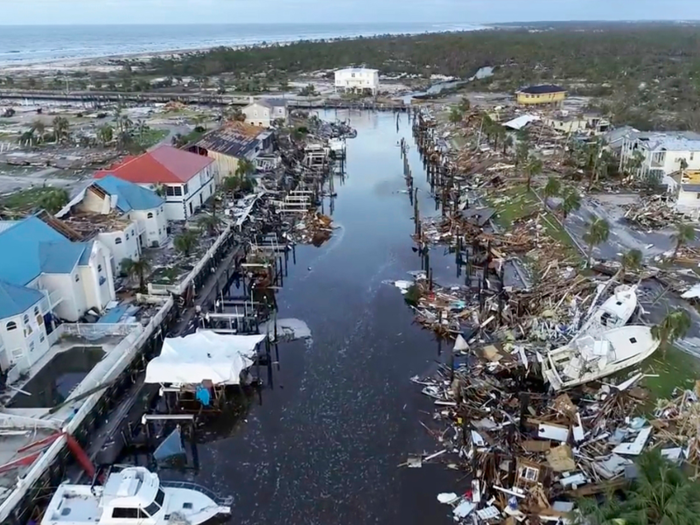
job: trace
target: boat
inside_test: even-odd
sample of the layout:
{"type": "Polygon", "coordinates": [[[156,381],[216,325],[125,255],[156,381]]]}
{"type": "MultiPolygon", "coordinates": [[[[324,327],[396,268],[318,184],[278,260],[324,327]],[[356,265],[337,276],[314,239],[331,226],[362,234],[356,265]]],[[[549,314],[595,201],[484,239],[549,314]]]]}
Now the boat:
{"type": "Polygon", "coordinates": [[[621,285],[614,289],[614,294],[601,305],[582,326],[575,338],[582,337],[586,335],[597,337],[606,331],[624,326],[628,323],[636,310],[638,305],[636,292],[637,286],[621,285]]]}
{"type": "Polygon", "coordinates": [[[586,335],[576,338],[566,345],[550,351],[545,357],[541,366],[544,379],[549,382],[554,390],[561,390],[603,378],[639,363],[651,355],[659,347],[659,341],[653,338],[650,327],[638,325],[629,325],[605,331],[598,336],[586,335]]]}
{"type": "Polygon", "coordinates": [[[79,485],[66,483],[59,485],[46,510],[40,525],[198,525],[214,523],[229,517],[231,512],[227,502],[218,502],[216,496],[203,487],[185,482],[167,482],[159,480],[158,475],[143,467],[127,467],[118,472],[110,472],[104,485],[79,485]]]}

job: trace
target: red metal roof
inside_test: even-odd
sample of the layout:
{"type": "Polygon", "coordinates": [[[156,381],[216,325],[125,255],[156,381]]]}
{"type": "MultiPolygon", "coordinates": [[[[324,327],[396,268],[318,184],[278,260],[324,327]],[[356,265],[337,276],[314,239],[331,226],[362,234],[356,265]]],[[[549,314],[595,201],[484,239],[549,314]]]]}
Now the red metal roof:
{"type": "Polygon", "coordinates": [[[95,173],[95,178],[102,178],[111,173],[121,179],[140,184],[167,183],[186,183],[214,161],[211,158],[181,150],[167,145],[163,145],[151,151],[136,157],[127,157],[119,164],[108,170],[101,170],[95,173]]]}

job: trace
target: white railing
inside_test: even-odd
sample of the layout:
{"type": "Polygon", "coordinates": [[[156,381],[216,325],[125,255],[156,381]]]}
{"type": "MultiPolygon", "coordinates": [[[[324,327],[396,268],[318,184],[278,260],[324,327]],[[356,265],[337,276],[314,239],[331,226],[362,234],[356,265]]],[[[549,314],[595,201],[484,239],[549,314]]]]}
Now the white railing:
{"type": "Polygon", "coordinates": [[[109,336],[126,336],[135,331],[142,331],[142,326],[137,323],[93,323],[89,324],[83,323],[67,323],[62,325],[64,334],[76,336],[89,340],[109,336]]]}
{"type": "Polygon", "coordinates": [[[56,291],[48,293],[49,301],[50,305],[52,309],[64,300],[64,298],[60,290],[54,290],[56,291]]]}
{"type": "Polygon", "coordinates": [[[156,296],[167,296],[171,293],[179,294],[180,290],[179,285],[166,285],[160,284],[148,283],[148,294],[156,296]]]}

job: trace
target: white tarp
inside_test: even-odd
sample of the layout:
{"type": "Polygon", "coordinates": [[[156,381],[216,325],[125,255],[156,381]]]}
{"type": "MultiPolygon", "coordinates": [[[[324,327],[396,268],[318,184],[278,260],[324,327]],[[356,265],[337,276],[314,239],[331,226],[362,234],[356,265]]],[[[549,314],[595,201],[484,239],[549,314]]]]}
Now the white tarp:
{"type": "Polygon", "coordinates": [[[165,339],[160,355],[149,362],[146,371],[145,383],[200,384],[207,379],[216,385],[223,384],[232,385],[239,384],[241,372],[252,365],[257,345],[266,338],[266,334],[254,335],[224,335],[209,331],[200,331],[183,337],[165,339]]]}
{"type": "Polygon", "coordinates": [[[525,114],[515,118],[503,124],[503,126],[510,129],[519,130],[521,129],[531,122],[540,120],[540,117],[536,115],[525,114]]]}

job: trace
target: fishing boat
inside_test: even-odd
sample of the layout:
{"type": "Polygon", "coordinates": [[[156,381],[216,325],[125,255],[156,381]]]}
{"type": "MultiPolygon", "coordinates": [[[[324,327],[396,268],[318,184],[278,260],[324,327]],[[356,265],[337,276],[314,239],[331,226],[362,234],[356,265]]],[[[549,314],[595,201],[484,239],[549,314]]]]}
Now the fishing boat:
{"type": "Polygon", "coordinates": [[[659,342],[653,338],[650,327],[638,325],[628,325],[605,331],[598,336],[584,335],[576,338],[566,345],[548,352],[542,364],[543,377],[556,390],[565,389],[602,378],[639,363],[651,355],[659,347],[659,342]]]}
{"type": "Polygon", "coordinates": [[[591,316],[583,325],[575,338],[579,338],[588,335],[595,337],[599,336],[606,331],[624,326],[628,323],[637,308],[638,304],[636,290],[637,286],[621,285],[614,289],[614,294],[603,303],[591,316]]]}
{"type": "Polygon", "coordinates": [[[143,467],[128,467],[118,472],[111,472],[103,486],[89,485],[61,484],[57,489],[41,521],[42,525],[198,525],[214,523],[229,517],[231,512],[227,502],[219,502],[215,496],[205,488],[185,482],[166,482],[159,480],[158,475],[143,467]]]}

